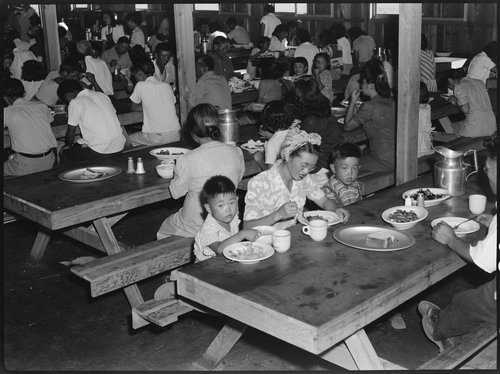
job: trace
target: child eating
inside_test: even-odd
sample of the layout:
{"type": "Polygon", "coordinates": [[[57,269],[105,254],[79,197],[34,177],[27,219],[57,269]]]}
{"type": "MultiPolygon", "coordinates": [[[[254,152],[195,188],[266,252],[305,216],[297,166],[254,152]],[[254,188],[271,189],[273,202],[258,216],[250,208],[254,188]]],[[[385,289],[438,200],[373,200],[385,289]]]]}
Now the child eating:
{"type": "Polygon", "coordinates": [[[354,203],[362,199],[360,185],[357,179],[360,167],[361,151],[359,147],[352,143],[343,143],[336,146],[332,152],[331,159],[330,168],[333,174],[330,179],[322,188],[328,198],[333,200],[341,207],[354,203]]]}
{"type": "Polygon", "coordinates": [[[218,175],[211,178],[206,181],[201,192],[200,198],[203,205],[208,214],[200,230],[195,236],[194,251],[197,261],[202,261],[221,253],[228,246],[245,240],[254,241],[261,235],[257,230],[249,229],[239,231],[240,220],[238,217],[238,199],[235,185],[228,177],[218,175]]]}

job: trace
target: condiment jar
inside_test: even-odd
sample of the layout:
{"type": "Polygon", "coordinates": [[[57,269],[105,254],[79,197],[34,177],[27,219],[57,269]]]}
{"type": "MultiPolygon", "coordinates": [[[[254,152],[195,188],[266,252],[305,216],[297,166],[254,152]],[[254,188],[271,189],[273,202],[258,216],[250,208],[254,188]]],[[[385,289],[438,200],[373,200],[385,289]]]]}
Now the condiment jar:
{"type": "Polygon", "coordinates": [[[405,206],[412,206],[412,200],[410,195],[406,195],[405,198],[405,206]]]}
{"type": "Polygon", "coordinates": [[[417,206],[420,207],[424,208],[424,200],[425,202],[424,194],[421,192],[420,191],[417,195],[417,206]]]}

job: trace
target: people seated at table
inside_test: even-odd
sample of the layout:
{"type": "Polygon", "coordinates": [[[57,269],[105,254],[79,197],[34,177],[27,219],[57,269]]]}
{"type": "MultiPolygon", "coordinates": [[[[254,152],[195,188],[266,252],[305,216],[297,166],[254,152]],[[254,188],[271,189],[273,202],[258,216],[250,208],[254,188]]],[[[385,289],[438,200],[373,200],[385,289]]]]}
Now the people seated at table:
{"type": "Polygon", "coordinates": [[[225,37],[219,36],[213,39],[213,52],[207,53],[213,58],[214,64],[214,70],[215,74],[222,75],[228,80],[235,75],[234,72],[234,68],[230,58],[226,55],[229,47],[228,41],[225,37]]]}
{"type": "Polygon", "coordinates": [[[291,81],[294,82],[300,78],[301,77],[312,77],[312,75],[307,74],[308,68],[308,62],[306,58],[304,57],[295,57],[293,60],[293,71],[294,73],[291,78],[291,81]]]}
{"type": "Polygon", "coordinates": [[[275,58],[278,58],[279,56],[284,54],[284,52],[287,48],[288,41],[287,40],[288,32],[288,28],[285,24],[280,24],[276,26],[273,32],[270,40],[269,51],[272,52],[275,58]]]}
{"type": "Polygon", "coordinates": [[[154,53],[155,58],[153,61],[155,70],[154,75],[155,79],[161,82],[165,82],[171,84],[176,84],[176,68],[174,64],[174,55],[175,53],[173,44],[169,42],[165,43],[163,42],[157,44],[154,53]]]}
{"type": "Polygon", "coordinates": [[[468,77],[463,69],[452,69],[447,72],[448,82],[449,88],[453,90],[453,96],[449,99],[451,103],[458,106],[465,116],[464,120],[452,123],[453,132],[458,135],[463,136],[472,137],[491,136],[496,130],[496,120],[488,93],[485,85],[482,81],[468,77]]]}
{"type": "Polygon", "coordinates": [[[342,53],[342,74],[349,76],[352,68],[353,67],[353,63],[351,51],[351,45],[347,37],[345,26],[341,23],[333,23],[331,27],[334,33],[337,43],[337,47],[342,53]]]}
{"type": "Polygon", "coordinates": [[[151,60],[149,56],[146,52],[144,48],[139,45],[135,45],[135,46],[130,48],[128,52],[130,58],[132,62],[132,66],[140,66],[144,61],[148,61],[151,60]]]}
{"type": "Polygon", "coordinates": [[[130,45],[130,41],[128,37],[122,35],[117,41],[114,46],[106,50],[101,54],[100,58],[108,65],[110,72],[113,73],[115,68],[119,70],[124,69],[130,69],[132,66],[132,61],[128,52],[130,45]]]}
{"type": "Polygon", "coordinates": [[[226,23],[230,31],[227,35],[227,39],[228,39],[230,43],[238,45],[248,45],[250,42],[250,37],[246,29],[238,24],[236,18],[232,16],[227,19],[226,23]]]}
{"type": "Polygon", "coordinates": [[[113,106],[109,97],[103,93],[83,88],[77,80],[65,80],[59,85],[57,93],[62,102],[68,105],[68,125],[65,140],[65,145],[61,150],[61,162],[66,163],[103,158],[119,153],[123,150],[126,140],[126,132],[121,126],[113,106]],[[75,141],[77,125],[80,129],[81,137],[75,141]]]}
{"type": "Polygon", "coordinates": [[[347,142],[335,146],[331,154],[330,163],[330,168],[332,175],[329,180],[322,188],[328,198],[333,200],[341,207],[354,203],[362,199],[361,191],[361,187],[357,179],[359,173],[362,150],[353,143],[347,142]]]}
{"type": "Polygon", "coordinates": [[[269,4],[265,4],[263,11],[263,16],[260,21],[260,28],[259,35],[267,37],[271,39],[274,30],[277,25],[281,24],[281,20],[274,14],[275,10],[274,6],[269,4]]]}
{"type": "Polygon", "coordinates": [[[308,63],[308,69],[307,74],[312,74],[313,60],[317,53],[319,53],[319,49],[315,45],[311,43],[310,34],[308,30],[303,28],[297,28],[297,39],[300,43],[298,47],[296,48],[294,56],[296,58],[301,57],[305,57],[308,63]]]}
{"type": "Polygon", "coordinates": [[[424,82],[420,81],[420,90],[419,111],[418,134],[418,157],[421,157],[430,154],[434,153],[432,142],[431,131],[433,131],[435,127],[432,127],[431,118],[431,108],[429,104],[430,99],[428,90],[427,86],[424,82]]]}
{"type": "Polygon", "coordinates": [[[353,26],[355,27],[350,28],[347,32],[352,42],[352,46],[353,60],[354,66],[360,68],[373,57],[373,50],[375,49],[376,45],[372,37],[370,36],[358,26],[353,26]]]}
{"type": "Polygon", "coordinates": [[[362,126],[369,140],[369,153],[362,157],[363,169],[374,171],[394,171],[395,161],[395,141],[396,123],[395,118],[396,112],[395,105],[388,82],[387,75],[379,63],[366,64],[362,69],[360,75],[360,82],[361,89],[357,89],[352,92],[349,105],[346,112],[344,127],[346,131],[351,131],[362,126]],[[362,93],[371,100],[363,102],[356,113],[354,110],[361,93],[362,93]]]}
{"type": "Polygon", "coordinates": [[[240,220],[238,216],[238,198],[235,185],[228,177],[216,175],[207,180],[203,186],[200,195],[200,199],[207,213],[207,215],[198,233],[196,234],[194,244],[194,253],[197,261],[202,261],[214,256],[222,254],[224,249],[230,245],[236,243],[243,241],[254,241],[260,236],[260,232],[256,230],[250,229],[239,230],[240,220]]]}
{"type": "Polygon", "coordinates": [[[56,161],[54,149],[58,144],[51,129],[50,124],[53,119],[47,106],[41,102],[35,101],[29,101],[24,98],[24,86],[20,80],[12,78],[8,78],[2,82],[3,100],[7,105],[3,112],[4,118],[4,129],[7,128],[10,136],[12,150],[14,151],[4,163],[4,177],[9,176],[17,176],[24,175],[51,169],[56,161]]]}
{"type": "Polygon", "coordinates": [[[317,134],[306,132],[297,128],[292,128],[287,134],[281,152],[281,158],[268,170],[262,172],[249,181],[245,198],[244,228],[250,228],[263,225],[271,225],[279,229],[290,227],[296,223],[295,219],[303,209],[307,198],[313,201],[322,209],[336,212],[345,223],[349,217],[349,212],[337,206],[334,201],[327,198],[321,189],[321,185],[313,181],[309,174],[316,166],[320,152],[321,137],[317,134]]]}
{"type": "Polygon", "coordinates": [[[313,64],[313,68],[312,72],[319,85],[322,94],[328,99],[330,103],[336,98],[333,92],[333,84],[334,78],[331,69],[330,59],[328,55],[324,52],[320,52],[314,57],[313,64]]]}
{"type": "MultiPolygon", "coordinates": [[[[494,278],[474,289],[469,289],[456,293],[449,304],[443,309],[428,301],[421,301],[417,307],[422,317],[422,325],[427,338],[436,344],[441,352],[453,344],[454,337],[458,337],[471,332],[482,324],[487,323],[491,324],[492,328],[496,328],[498,320],[497,307],[498,290],[496,274],[494,278]]],[[[453,228],[442,221],[432,228],[431,234],[433,239],[445,245],[467,262],[472,263],[487,273],[491,274],[498,271],[499,266],[497,257],[498,253],[497,240],[497,214],[482,213],[475,220],[488,228],[488,232],[485,238],[473,245],[457,237],[453,228]]],[[[497,134],[486,142],[487,155],[484,169],[489,181],[490,188],[495,196],[497,195],[497,155],[499,146],[497,134]]]]}
{"type": "Polygon", "coordinates": [[[294,102],[296,118],[301,120],[300,127],[308,133],[316,133],[320,135],[322,140],[320,147],[320,153],[315,172],[321,169],[324,174],[329,170],[329,159],[334,146],[342,142],[342,129],[331,114],[331,109],[329,100],[321,93],[318,82],[312,76],[308,79],[300,79],[294,82],[294,102]]]}
{"type": "Polygon", "coordinates": [[[269,37],[260,37],[256,47],[254,47],[251,51],[247,65],[247,74],[249,74],[251,79],[255,78],[257,75],[257,68],[254,64],[257,59],[265,57],[273,57],[273,54],[269,51],[270,41],[269,37]]]}
{"type": "Polygon", "coordinates": [[[203,222],[203,208],[200,201],[200,193],[205,182],[211,177],[218,175],[227,176],[236,187],[243,177],[245,166],[242,150],[238,147],[226,144],[218,141],[220,134],[218,127],[219,118],[217,109],[210,104],[200,104],[191,109],[182,128],[184,137],[197,147],[177,159],[174,171],[174,177],[171,181],[169,187],[171,195],[175,199],[185,196],[183,207],[176,213],[166,218],[157,232],[157,238],[160,239],[174,235],[185,237],[194,237],[199,232],[203,222]]]}
{"type": "Polygon", "coordinates": [[[420,64],[420,80],[427,85],[428,91],[435,92],[437,91],[436,72],[436,66],[434,58],[434,52],[428,49],[428,42],[427,38],[425,34],[421,34],[421,41],[420,64]]]}
{"type": "Polygon", "coordinates": [[[317,40],[316,44],[318,48],[320,53],[326,53],[330,61],[331,66],[340,66],[341,58],[341,52],[337,48],[336,42],[333,32],[331,28],[327,29],[322,29],[319,34],[317,40]]]}
{"type": "Polygon", "coordinates": [[[140,27],[142,21],[142,17],[140,12],[137,11],[129,13],[125,16],[125,23],[127,27],[131,32],[130,37],[130,47],[132,48],[136,45],[138,45],[145,49],[146,45],[146,39],[143,31],[140,27]]]}
{"type": "Polygon", "coordinates": [[[112,81],[112,76],[108,66],[106,62],[97,57],[92,56],[92,43],[86,40],[82,40],[77,43],[77,48],[78,52],[84,56],[85,71],[93,74],[98,85],[104,94],[109,95],[113,95],[114,93],[112,81]]]}
{"type": "Polygon", "coordinates": [[[175,107],[176,99],[171,87],[168,83],[159,81],[154,78],[154,64],[150,61],[146,61],[140,66],[131,69],[137,83],[130,97],[133,111],[142,111],[144,116],[142,130],[129,135],[128,140],[131,146],[163,144],[175,142],[180,140],[180,126],[175,107]]]}
{"type": "Polygon", "coordinates": [[[282,77],[282,73],[277,59],[267,59],[262,63],[261,68],[261,80],[258,89],[258,96],[257,103],[267,103],[271,101],[278,100],[282,100],[282,93],[280,81],[278,79],[282,77]]]}
{"type": "Polygon", "coordinates": [[[212,51],[212,44],[214,37],[210,33],[209,19],[204,18],[200,18],[197,23],[196,28],[194,32],[194,48],[196,52],[202,52],[202,47],[203,39],[205,39],[207,43],[207,52],[212,51]]]}
{"type": "Polygon", "coordinates": [[[486,84],[486,80],[492,76],[496,76],[497,72],[497,65],[498,52],[499,46],[497,41],[492,41],[485,46],[480,53],[476,54],[471,61],[468,67],[467,76],[471,78],[480,80],[486,84]]]}
{"type": "Polygon", "coordinates": [[[80,64],[75,59],[67,59],[62,61],[58,71],[51,71],[42,83],[35,96],[35,98],[49,106],[54,106],[58,102],[59,98],[57,94],[57,90],[61,82],[68,79],[78,80],[83,71],[80,64]]]}
{"type": "Polygon", "coordinates": [[[100,40],[103,41],[103,45],[104,51],[108,49],[119,43],[119,39],[125,36],[123,25],[117,22],[114,12],[109,10],[104,10],[102,13],[102,20],[103,25],[101,29],[101,36],[100,40]]]}
{"type": "Polygon", "coordinates": [[[227,81],[224,76],[216,74],[214,71],[214,63],[213,58],[209,55],[201,55],[196,58],[195,65],[196,73],[198,79],[194,91],[188,94],[187,97],[188,101],[191,106],[196,106],[205,103],[210,104],[221,109],[232,109],[232,101],[231,92],[227,81]]]}
{"type": "Polygon", "coordinates": [[[21,78],[25,91],[25,99],[30,100],[34,97],[44,80],[44,70],[43,65],[39,62],[35,60],[28,60],[23,64],[21,78]]]}
{"type": "Polygon", "coordinates": [[[263,170],[270,169],[280,157],[280,152],[289,128],[291,128],[295,118],[293,107],[292,105],[280,100],[267,102],[261,113],[259,118],[260,126],[259,135],[260,135],[267,139],[264,146],[264,152],[258,151],[254,153],[254,158],[262,169],[263,170]]]}

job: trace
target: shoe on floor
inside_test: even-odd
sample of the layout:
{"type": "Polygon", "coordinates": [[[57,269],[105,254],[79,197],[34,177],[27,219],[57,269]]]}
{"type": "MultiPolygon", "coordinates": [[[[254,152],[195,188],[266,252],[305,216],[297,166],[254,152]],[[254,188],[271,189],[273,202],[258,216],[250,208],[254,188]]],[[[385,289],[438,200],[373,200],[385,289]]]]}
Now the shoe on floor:
{"type": "Polygon", "coordinates": [[[442,353],[445,349],[443,341],[439,341],[434,339],[433,337],[434,329],[434,323],[429,316],[425,315],[424,315],[422,319],[422,326],[425,333],[428,339],[437,345],[439,349],[439,352],[442,353]]]}
{"type": "Polygon", "coordinates": [[[423,301],[419,302],[418,309],[420,313],[423,317],[427,316],[429,317],[435,322],[441,311],[441,308],[434,304],[428,301],[423,301]]]}

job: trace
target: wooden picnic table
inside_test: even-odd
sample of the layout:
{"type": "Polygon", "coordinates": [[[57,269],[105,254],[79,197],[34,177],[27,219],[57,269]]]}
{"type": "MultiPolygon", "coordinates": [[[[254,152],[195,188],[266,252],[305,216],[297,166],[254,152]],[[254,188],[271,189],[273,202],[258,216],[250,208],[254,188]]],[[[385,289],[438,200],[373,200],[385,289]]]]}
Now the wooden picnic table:
{"type": "MultiPolygon", "coordinates": [[[[404,250],[385,252],[359,250],[339,243],[332,238],[332,232],[345,224],[331,227],[325,240],[317,243],[301,233],[301,225],[291,227],[292,247],[287,253],[275,253],[272,257],[252,265],[232,263],[220,256],[173,271],[171,278],[176,281],[178,294],[183,300],[212,309],[229,317],[226,324],[197,363],[208,369],[216,367],[235,344],[248,326],[255,328],[321,357],[326,360],[349,369],[367,370],[398,367],[378,357],[364,330],[367,325],[464,266],[465,262],[451,250],[430,238],[430,223],[433,219],[444,216],[470,217],[467,202],[467,195],[483,191],[473,176],[466,184],[466,195],[453,197],[439,205],[427,208],[429,216],[407,232],[415,237],[416,244],[404,250]]],[[[390,226],[381,220],[382,210],[403,204],[402,193],[408,189],[432,186],[432,174],[429,173],[410,182],[384,191],[350,206],[351,218],[347,224],[390,226]]],[[[480,230],[465,237],[468,242],[484,237],[486,230],[482,225],[480,230]]],[[[494,204],[489,202],[488,210],[494,204]]]]}

